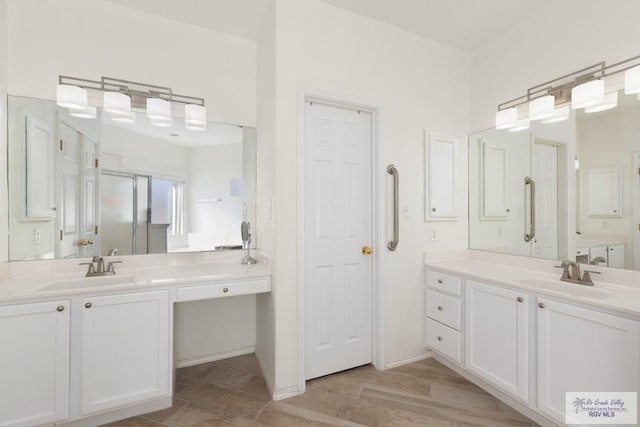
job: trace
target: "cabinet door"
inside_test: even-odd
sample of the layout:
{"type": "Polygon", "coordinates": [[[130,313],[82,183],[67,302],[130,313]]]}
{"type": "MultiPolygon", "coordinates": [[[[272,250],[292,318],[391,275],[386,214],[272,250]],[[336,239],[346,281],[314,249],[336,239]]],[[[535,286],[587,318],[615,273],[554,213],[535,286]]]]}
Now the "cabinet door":
{"type": "Polygon", "coordinates": [[[70,330],[69,301],[54,301],[50,302],[5,306],[0,308],[0,426],[29,426],[53,423],[67,418],[69,409],[69,336],[70,330]]]}
{"type": "Polygon", "coordinates": [[[638,391],[640,384],[640,377],[638,360],[640,348],[640,328],[637,322],[550,300],[538,298],[537,319],[537,391],[538,409],[561,423],[565,422],[565,392],[638,391]]]}
{"type": "Polygon", "coordinates": [[[607,262],[608,267],[624,269],[625,267],[625,245],[615,245],[607,247],[607,256],[608,264],[607,262]]]}
{"type": "Polygon", "coordinates": [[[588,175],[588,205],[590,217],[622,217],[621,207],[622,203],[621,178],[621,166],[617,165],[609,167],[589,170],[588,175]]]}
{"type": "Polygon", "coordinates": [[[465,357],[466,366],[470,370],[501,389],[523,400],[528,402],[529,374],[529,299],[528,294],[472,281],[466,281],[465,357]]]}
{"type": "Polygon", "coordinates": [[[169,363],[169,312],[168,293],[164,291],[85,298],[82,303],[81,383],[82,391],[81,411],[83,415],[168,395],[169,363]]]}
{"type": "Polygon", "coordinates": [[[497,144],[486,142],[482,142],[481,177],[480,189],[481,203],[481,220],[506,220],[509,214],[509,210],[507,202],[507,147],[501,144],[497,144]]]}
{"type": "Polygon", "coordinates": [[[452,139],[444,139],[428,135],[428,138],[425,149],[426,158],[425,162],[426,170],[425,176],[427,193],[425,199],[426,204],[425,209],[425,220],[453,220],[457,219],[456,200],[456,141],[452,139]]]}

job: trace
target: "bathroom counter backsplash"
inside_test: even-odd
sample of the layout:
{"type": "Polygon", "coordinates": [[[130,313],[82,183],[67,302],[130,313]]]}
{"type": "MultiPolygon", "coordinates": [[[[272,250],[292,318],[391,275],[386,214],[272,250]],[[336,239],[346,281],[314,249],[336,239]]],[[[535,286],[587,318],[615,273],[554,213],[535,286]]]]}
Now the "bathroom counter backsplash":
{"type": "Polygon", "coordinates": [[[183,285],[203,283],[234,282],[271,276],[270,260],[266,255],[252,250],[252,255],[258,262],[252,265],[242,265],[241,262],[247,251],[225,251],[217,253],[212,252],[104,257],[105,268],[111,261],[123,261],[115,265],[116,275],[85,277],[87,266],[78,264],[91,262],[90,258],[84,259],[27,261],[6,263],[3,267],[3,274],[0,278],[0,304],[20,300],[43,299],[115,291],[127,292],[131,291],[169,288],[183,285]]]}
{"type": "Polygon", "coordinates": [[[555,268],[561,262],[550,260],[538,259],[470,250],[455,253],[434,255],[425,253],[424,263],[427,268],[452,275],[483,282],[526,291],[538,295],[574,303],[612,312],[640,320],[640,272],[613,269],[588,265],[580,266],[584,270],[596,271],[602,274],[593,276],[594,287],[560,281],[562,270],[555,268]]]}

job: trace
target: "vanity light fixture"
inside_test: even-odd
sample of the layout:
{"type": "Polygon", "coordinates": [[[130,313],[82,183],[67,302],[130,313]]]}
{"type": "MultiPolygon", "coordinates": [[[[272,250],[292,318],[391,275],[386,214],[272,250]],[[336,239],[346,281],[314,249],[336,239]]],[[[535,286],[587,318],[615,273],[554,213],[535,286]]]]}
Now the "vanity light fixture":
{"type": "MultiPolygon", "coordinates": [[[[58,105],[75,110],[72,114],[78,117],[79,111],[87,109],[88,105],[88,90],[103,92],[103,108],[105,112],[111,113],[111,120],[130,123],[135,121],[135,114],[131,109],[145,110],[153,125],[163,127],[170,127],[174,124],[171,115],[173,103],[185,104],[185,125],[191,130],[206,130],[206,110],[204,98],[175,94],[171,88],[126,80],[104,77],[99,80],[91,80],[80,78],[60,75],[56,95],[58,105]]],[[[88,114],[82,117],[89,117],[88,114]]]]}
{"type": "Polygon", "coordinates": [[[555,123],[560,122],[566,120],[570,117],[570,108],[567,104],[567,106],[560,107],[555,109],[551,117],[548,118],[541,121],[542,123],[547,124],[555,123]]]}
{"type": "Polygon", "coordinates": [[[513,128],[516,124],[518,116],[517,110],[516,106],[511,108],[501,110],[496,113],[495,126],[496,129],[506,129],[513,128]]]}
{"type": "Polygon", "coordinates": [[[601,103],[604,101],[605,91],[604,80],[592,80],[594,81],[587,82],[574,87],[571,92],[571,105],[573,109],[587,108],[592,107],[601,103]]]}
{"type": "Polygon", "coordinates": [[[585,108],[585,113],[592,113],[604,111],[614,108],[618,105],[618,92],[616,91],[605,95],[605,96],[602,102],[594,106],[585,108]]]}
{"type": "Polygon", "coordinates": [[[640,65],[625,71],[625,94],[636,94],[636,93],[640,94],[640,65]]]}
{"type": "Polygon", "coordinates": [[[134,123],[136,120],[136,113],[132,111],[130,113],[126,114],[116,114],[112,113],[110,117],[113,121],[121,123],[134,123]]]}
{"type": "MultiPolygon", "coordinates": [[[[517,118],[514,112],[516,108],[528,103],[529,111],[529,120],[540,120],[544,123],[553,123],[568,119],[570,115],[567,105],[574,109],[584,108],[589,112],[603,111],[617,106],[617,93],[605,95],[605,80],[614,75],[624,73],[625,81],[624,85],[626,94],[640,94],[640,55],[609,65],[603,61],[538,85],[528,88],[527,94],[499,104],[496,116],[496,129],[510,129],[522,127],[514,125],[517,118]]],[[[615,79],[608,83],[618,85],[619,81],[615,79]]]]}
{"type": "Polygon", "coordinates": [[[62,84],[58,84],[56,90],[56,101],[57,105],[67,108],[79,110],[84,109],[88,106],[88,91],[82,88],[74,85],[62,84]]]}
{"type": "Polygon", "coordinates": [[[539,98],[533,99],[529,104],[529,120],[540,120],[548,118],[552,116],[554,112],[555,108],[555,96],[551,95],[546,95],[539,98]]]}
{"type": "Polygon", "coordinates": [[[530,120],[527,118],[519,120],[518,120],[514,126],[508,129],[509,132],[517,132],[529,129],[530,127],[530,120]]]}
{"type": "Polygon", "coordinates": [[[69,109],[69,114],[74,117],[80,118],[91,119],[95,119],[97,116],[97,108],[94,106],[87,106],[86,108],[82,109],[69,109]]]}

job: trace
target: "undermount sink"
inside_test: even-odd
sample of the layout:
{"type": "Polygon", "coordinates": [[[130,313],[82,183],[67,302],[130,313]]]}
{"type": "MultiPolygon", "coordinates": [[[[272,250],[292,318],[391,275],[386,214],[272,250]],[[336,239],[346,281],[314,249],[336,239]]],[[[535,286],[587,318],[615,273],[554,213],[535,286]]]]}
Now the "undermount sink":
{"type": "Polygon", "coordinates": [[[135,283],[135,280],[133,276],[123,275],[124,276],[116,275],[112,276],[84,277],[75,279],[67,279],[57,280],[46,285],[37,290],[42,291],[69,290],[88,288],[93,288],[118,285],[126,285],[135,283]]]}
{"type": "Polygon", "coordinates": [[[517,282],[525,285],[548,290],[576,297],[581,297],[599,299],[604,299],[609,298],[612,294],[608,291],[590,286],[575,284],[558,280],[536,279],[524,279],[517,282]]]}

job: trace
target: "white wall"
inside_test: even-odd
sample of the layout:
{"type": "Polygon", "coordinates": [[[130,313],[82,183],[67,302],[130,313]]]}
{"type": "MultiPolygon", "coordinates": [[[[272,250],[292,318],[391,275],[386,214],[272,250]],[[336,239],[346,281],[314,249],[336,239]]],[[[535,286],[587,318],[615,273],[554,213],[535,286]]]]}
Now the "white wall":
{"type": "MultiPolygon", "coordinates": [[[[468,125],[468,56],[465,52],[430,41],[408,32],[333,7],[318,0],[278,0],[276,4],[275,83],[272,82],[271,65],[268,59],[259,62],[266,67],[265,85],[275,84],[275,118],[262,109],[272,108],[270,99],[259,105],[258,118],[275,119],[275,139],[268,141],[275,146],[275,161],[271,168],[275,178],[271,187],[263,186],[263,191],[274,196],[275,234],[272,247],[274,251],[274,290],[263,315],[275,315],[275,389],[288,390],[296,387],[298,381],[297,360],[297,292],[296,261],[298,102],[303,90],[315,91],[369,104],[380,109],[380,163],[374,172],[386,185],[379,191],[387,194],[386,204],[390,204],[389,189],[391,184],[384,167],[393,162],[398,166],[401,176],[401,204],[407,207],[410,217],[401,219],[400,247],[392,254],[383,247],[391,233],[378,237],[376,248],[380,261],[379,275],[383,289],[382,297],[386,327],[382,334],[388,364],[424,355],[423,253],[452,248],[466,248],[466,136],[468,125]],[[423,129],[437,133],[460,137],[460,220],[452,223],[424,223],[423,218],[423,129]],[[432,229],[438,229],[439,241],[431,242],[428,238],[432,229]]],[[[386,215],[383,219],[387,231],[392,223],[386,215]]],[[[259,133],[266,129],[259,119],[259,133]]],[[[265,45],[265,53],[273,48],[265,45]]],[[[262,158],[262,167],[268,166],[262,158]]]]}
{"type": "Polygon", "coordinates": [[[189,157],[189,185],[188,204],[190,208],[189,233],[199,233],[216,236],[217,241],[223,244],[241,244],[240,228],[242,216],[243,197],[231,197],[229,177],[242,178],[243,162],[243,144],[238,143],[188,149],[189,157]],[[195,200],[221,198],[221,201],[216,203],[202,203],[195,200]]]}
{"type": "Polygon", "coordinates": [[[8,29],[10,42],[8,52],[8,89],[10,94],[53,99],[59,74],[92,79],[106,76],[172,87],[176,93],[204,97],[207,102],[209,121],[255,126],[256,46],[253,42],[142,12],[101,0],[8,0],[8,29]]]}
{"type": "MultiPolygon", "coordinates": [[[[7,132],[6,127],[6,100],[5,96],[7,92],[7,40],[8,36],[7,25],[7,9],[6,0],[0,0],[0,165],[6,165],[7,158],[6,139],[7,132]]],[[[0,264],[8,259],[8,221],[7,202],[8,198],[7,191],[7,179],[6,173],[0,174],[0,264]]]]}
{"type": "Polygon", "coordinates": [[[640,34],[637,28],[640,14],[640,3],[636,0],[618,0],[614,2],[605,2],[594,0],[566,0],[550,2],[549,6],[529,16],[526,20],[503,32],[500,37],[475,50],[471,56],[471,132],[493,127],[498,104],[525,94],[528,88],[604,60],[613,63],[639,54],[640,34]]]}

